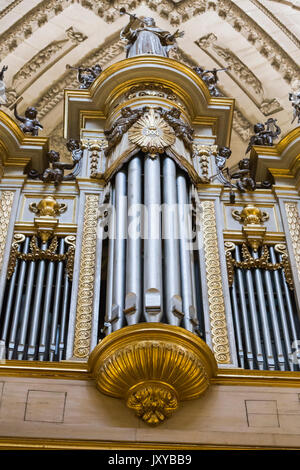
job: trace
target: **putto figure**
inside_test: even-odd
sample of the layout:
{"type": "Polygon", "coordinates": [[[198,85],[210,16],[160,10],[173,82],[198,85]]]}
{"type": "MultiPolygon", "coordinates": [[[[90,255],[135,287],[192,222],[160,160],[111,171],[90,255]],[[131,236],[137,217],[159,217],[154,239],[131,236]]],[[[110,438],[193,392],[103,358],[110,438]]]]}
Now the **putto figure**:
{"type": "Polygon", "coordinates": [[[140,18],[126,12],[125,8],[120,8],[120,15],[126,14],[130,16],[130,20],[127,26],[123,28],[120,34],[121,39],[127,40],[126,53],[126,57],[130,58],[138,55],[147,54],[160,55],[168,58],[170,49],[177,47],[176,38],[184,36],[184,32],[180,32],[177,30],[174,34],[164,31],[157,27],[153,18],[147,17],[140,18]],[[133,29],[133,24],[138,21],[141,25],[135,29],[133,29]]]}
{"type": "Polygon", "coordinates": [[[160,107],[156,109],[156,110],[173,129],[176,136],[182,138],[182,139],[188,148],[191,148],[193,143],[193,136],[194,130],[187,124],[183,122],[180,118],[181,113],[179,109],[173,106],[169,111],[164,110],[160,107]]]}
{"type": "Polygon", "coordinates": [[[220,71],[226,71],[227,69],[228,68],[218,69],[214,68],[211,70],[205,70],[198,66],[193,68],[193,69],[201,78],[204,81],[208,88],[210,95],[218,97],[218,96],[222,96],[216,85],[219,80],[217,73],[220,71]]]}
{"type": "Polygon", "coordinates": [[[8,68],[8,66],[3,66],[0,72],[0,104],[5,105],[7,105],[6,91],[6,87],[4,81],[4,73],[8,68]]]}
{"type": "Polygon", "coordinates": [[[246,192],[247,190],[251,191],[255,191],[256,187],[256,182],[252,176],[251,173],[251,169],[250,160],[249,158],[245,158],[241,160],[238,162],[239,170],[235,173],[231,174],[231,178],[237,180],[236,182],[236,186],[238,190],[242,193],[246,192]]]}
{"type": "Polygon", "coordinates": [[[297,117],[298,121],[298,125],[300,122],[300,87],[299,90],[293,93],[289,93],[289,101],[291,101],[293,109],[293,118],[291,122],[292,123],[294,122],[297,117]]]}
{"type": "Polygon", "coordinates": [[[258,123],[254,125],[254,129],[255,135],[251,136],[246,152],[246,155],[250,151],[252,146],[256,145],[271,146],[273,145],[273,140],[281,134],[281,130],[276,123],[277,119],[270,118],[264,123],[258,123]]]}
{"type": "Polygon", "coordinates": [[[43,127],[40,123],[36,118],[37,116],[37,112],[36,108],[32,107],[28,107],[25,112],[25,116],[23,117],[17,114],[17,106],[15,103],[14,108],[14,114],[17,120],[18,120],[22,123],[18,125],[24,134],[30,133],[33,136],[38,136],[39,129],[43,129],[43,127]]]}
{"type": "Polygon", "coordinates": [[[60,162],[60,153],[54,150],[50,150],[47,155],[50,166],[43,171],[43,173],[40,173],[36,170],[30,170],[28,174],[29,177],[35,179],[39,179],[46,183],[53,183],[58,186],[62,181],[74,180],[79,173],[81,168],[81,161],[83,152],[79,141],[74,139],[69,139],[66,144],[67,148],[72,154],[72,163],[68,163],[60,162]],[[65,170],[74,170],[66,175],[65,174],[65,170]]]}
{"type": "Polygon", "coordinates": [[[80,84],[79,89],[88,89],[96,79],[101,73],[103,68],[99,65],[101,64],[96,64],[91,67],[73,67],[69,65],[66,66],[66,68],[71,69],[77,70],[77,77],[78,81],[80,84]]]}

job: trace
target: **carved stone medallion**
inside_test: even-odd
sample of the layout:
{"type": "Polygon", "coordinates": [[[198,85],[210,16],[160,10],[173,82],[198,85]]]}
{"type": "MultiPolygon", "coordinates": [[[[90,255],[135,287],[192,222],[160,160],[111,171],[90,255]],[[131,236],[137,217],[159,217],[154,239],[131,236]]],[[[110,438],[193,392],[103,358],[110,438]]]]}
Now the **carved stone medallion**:
{"type": "Polygon", "coordinates": [[[154,108],[150,108],[149,112],[145,113],[129,130],[128,135],[130,142],[136,144],[141,148],[143,152],[147,153],[154,158],[159,153],[163,153],[165,148],[173,144],[176,138],[174,131],[155,110],[154,108]]]}

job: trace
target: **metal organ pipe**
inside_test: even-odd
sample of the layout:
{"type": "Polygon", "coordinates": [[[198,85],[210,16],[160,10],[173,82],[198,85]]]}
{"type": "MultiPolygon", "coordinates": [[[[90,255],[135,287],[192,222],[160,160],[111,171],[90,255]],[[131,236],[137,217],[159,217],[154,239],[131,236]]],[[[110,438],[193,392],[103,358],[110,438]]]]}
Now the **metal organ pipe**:
{"type": "Polygon", "coordinates": [[[169,324],[179,326],[183,316],[182,309],[179,250],[178,229],[177,197],[176,178],[176,164],[171,158],[165,157],[163,161],[163,199],[164,205],[162,222],[163,226],[164,250],[164,278],[166,314],[169,324]]]}
{"type": "Polygon", "coordinates": [[[158,157],[154,158],[146,154],[144,166],[144,201],[146,212],[144,219],[146,226],[144,245],[144,313],[147,322],[156,322],[161,320],[163,312],[162,311],[162,251],[161,228],[161,219],[160,208],[161,200],[160,177],[160,160],[158,157]]]}
{"type": "Polygon", "coordinates": [[[267,295],[269,308],[274,336],[274,342],[276,350],[279,367],[280,370],[285,370],[285,361],[282,348],[280,332],[278,324],[277,311],[275,304],[273,289],[270,275],[270,271],[264,270],[264,276],[265,280],[267,289],[267,295]]]}
{"type": "MultiPolygon", "coordinates": [[[[61,260],[58,264],[57,269],[55,283],[55,290],[53,306],[53,311],[51,321],[50,339],[49,356],[50,361],[53,361],[55,356],[57,340],[57,336],[58,320],[60,308],[60,302],[62,290],[62,283],[64,264],[61,260]]],[[[60,239],[59,254],[64,254],[64,239],[60,239]]]]}
{"type": "Polygon", "coordinates": [[[123,326],[124,318],[124,312],[125,280],[126,243],[127,227],[127,215],[126,192],[126,171],[122,169],[118,171],[115,177],[115,205],[116,223],[114,255],[114,273],[113,288],[112,311],[112,328],[114,332],[123,326]]]}
{"type": "MultiPolygon", "coordinates": [[[[27,265],[26,261],[20,261],[18,284],[15,300],[14,311],[10,332],[9,341],[8,359],[12,359],[15,346],[16,337],[19,319],[20,311],[22,303],[22,295],[24,284],[25,276],[27,265]]],[[[29,241],[29,237],[26,237],[23,250],[23,253],[28,253],[29,241]]],[[[32,262],[31,265],[35,265],[32,262]]]]}
{"type": "Polygon", "coordinates": [[[178,201],[179,223],[179,238],[181,269],[182,298],[183,302],[184,326],[188,331],[193,331],[196,325],[195,318],[195,306],[193,305],[192,278],[191,266],[190,247],[188,246],[189,240],[187,236],[186,225],[187,223],[186,214],[188,199],[187,185],[185,176],[182,171],[179,171],[177,175],[177,193],[178,201]]]}
{"type": "MultiPolygon", "coordinates": [[[[40,308],[42,299],[44,278],[45,274],[45,261],[40,259],[38,266],[38,271],[36,280],[36,284],[34,301],[32,318],[30,328],[30,332],[29,334],[27,360],[35,360],[36,345],[36,341],[38,332],[40,312],[40,308]]],[[[42,243],[41,249],[46,251],[47,247],[47,243],[42,243]]],[[[19,345],[20,349],[24,342],[19,345]]]]}
{"type": "MultiPolygon", "coordinates": [[[[253,352],[250,331],[248,317],[248,311],[246,302],[244,284],[241,269],[237,268],[236,270],[238,291],[240,300],[242,317],[243,321],[245,342],[246,348],[246,352],[248,364],[250,369],[253,369],[253,352]]],[[[250,314],[251,312],[253,331],[254,341],[256,353],[256,358],[258,363],[259,369],[263,369],[263,359],[260,342],[259,330],[255,308],[255,300],[249,298],[250,314]],[[252,303],[254,300],[254,304],[252,303]]],[[[240,261],[239,248],[240,247],[236,246],[235,251],[235,257],[238,262],[240,261]]]]}
{"type": "Polygon", "coordinates": [[[113,288],[114,266],[114,250],[115,228],[115,214],[114,210],[115,204],[115,189],[113,188],[111,192],[111,203],[112,211],[110,215],[109,222],[109,231],[108,254],[107,279],[106,294],[106,312],[104,325],[104,329],[106,336],[112,332],[112,326],[111,322],[112,314],[112,308],[113,288]]]}
{"type": "Polygon", "coordinates": [[[47,334],[49,322],[49,317],[51,305],[52,295],[53,282],[54,270],[54,263],[50,261],[48,267],[46,279],[45,299],[44,300],[43,315],[42,320],[40,338],[39,351],[39,361],[43,361],[47,352],[46,351],[46,346],[47,334]]]}
{"type": "Polygon", "coordinates": [[[139,319],[141,315],[142,303],[141,291],[142,277],[141,265],[142,261],[141,256],[141,222],[142,184],[142,166],[141,157],[138,156],[131,159],[128,165],[128,222],[126,268],[126,281],[125,314],[128,325],[138,323],[139,319]]]}
{"type": "MultiPolygon", "coordinates": [[[[260,269],[256,268],[254,273],[256,285],[256,289],[258,298],[258,302],[260,313],[260,318],[262,326],[262,330],[264,339],[264,344],[266,356],[266,362],[269,370],[274,370],[275,366],[271,340],[270,333],[269,323],[268,321],[267,312],[264,293],[263,288],[263,283],[261,274],[260,269]]],[[[257,252],[253,252],[252,255],[254,259],[258,258],[259,256],[257,252]]]]}
{"type": "MultiPolygon", "coordinates": [[[[285,280],[284,273],[281,269],[281,274],[283,282],[283,292],[281,285],[279,271],[274,271],[275,286],[279,308],[279,312],[281,320],[283,330],[283,334],[286,351],[290,362],[290,367],[293,371],[293,366],[291,362],[292,349],[291,346],[292,341],[297,341],[297,334],[294,319],[293,310],[290,299],[290,294],[289,289],[285,280]],[[289,318],[290,327],[292,337],[291,341],[290,333],[288,325],[287,318],[289,318]],[[287,310],[285,307],[283,296],[284,296],[286,300],[287,310]]],[[[270,247],[270,258],[272,263],[277,263],[275,252],[273,247],[270,247]]]]}

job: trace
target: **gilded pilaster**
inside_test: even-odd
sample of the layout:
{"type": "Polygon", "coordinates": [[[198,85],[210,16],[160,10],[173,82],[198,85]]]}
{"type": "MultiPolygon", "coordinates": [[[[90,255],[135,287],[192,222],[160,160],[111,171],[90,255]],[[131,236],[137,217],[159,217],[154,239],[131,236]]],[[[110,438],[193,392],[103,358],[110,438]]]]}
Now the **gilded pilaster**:
{"type": "Polygon", "coordinates": [[[222,282],[222,276],[218,243],[216,222],[215,203],[212,201],[201,201],[201,208],[204,251],[206,275],[207,279],[207,289],[209,309],[209,314],[211,330],[213,350],[218,363],[226,364],[230,363],[230,352],[227,327],[225,311],[225,307],[222,282]]]}
{"type": "Polygon", "coordinates": [[[3,256],[6,242],[8,227],[13,203],[14,193],[13,191],[2,191],[0,199],[0,266],[2,267],[3,256]]]}
{"type": "Polygon", "coordinates": [[[299,282],[300,280],[300,216],[298,211],[297,202],[285,202],[285,208],[287,216],[289,230],[292,243],[294,259],[295,259],[298,274],[299,282]]]}
{"type": "Polygon", "coordinates": [[[81,249],[80,269],[78,295],[77,301],[75,329],[74,346],[74,357],[84,359],[88,357],[90,350],[93,304],[93,292],[96,256],[97,228],[98,207],[99,201],[99,195],[86,194],[84,212],[83,231],[81,249]]]}

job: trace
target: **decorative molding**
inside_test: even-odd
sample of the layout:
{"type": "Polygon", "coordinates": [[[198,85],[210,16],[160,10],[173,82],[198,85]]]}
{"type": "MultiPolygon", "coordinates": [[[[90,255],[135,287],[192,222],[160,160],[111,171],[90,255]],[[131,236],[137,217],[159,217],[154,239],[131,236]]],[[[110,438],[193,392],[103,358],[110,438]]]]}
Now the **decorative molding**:
{"type": "Polygon", "coordinates": [[[17,6],[24,0],[13,0],[9,5],[2,10],[0,12],[0,19],[1,19],[5,16],[17,6]]]}
{"type": "MultiPolygon", "coordinates": [[[[254,5],[264,13],[267,17],[271,19],[274,24],[276,24],[277,27],[282,30],[287,37],[300,49],[300,42],[296,36],[277,18],[276,18],[274,14],[259,1],[257,0],[250,0],[254,5]]],[[[300,10],[300,3],[298,6],[294,4],[292,4],[296,2],[291,2],[279,0],[271,0],[281,4],[284,3],[285,5],[289,5],[296,9],[300,10]]],[[[296,0],[297,4],[298,3],[300,1],[296,0]]]]}
{"type": "Polygon", "coordinates": [[[248,142],[252,134],[253,125],[243,114],[236,106],[235,109],[233,113],[233,123],[232,127],[233,129],[239,136],[243,141],[244,142],[248,142]]]}
{"type": "Polygon", "coordinates": [[[25,236],[18,233],[14,235],[14,239],[12,245],[8,266],[7,279],[10,279],[15,269],[17,259],[27,261],[48,260],[54,262],[66,261],[66,271],[69,278],[71,281],[73,278],[73,271],[75,247],[75,243],[76,239],[75,236],[69,236],[65,237],[65,241],[69,248],[67,253],[63,254],[57,254],[58,240],[56,235],[52,240],[47,250],[43,250],[38,247],[36,235],[31,238],[30,245],[30,253],[21,253],[19,250],[19,245],[25,240],[25,236]]]}
{"type": "Polygon", "coordinates": [[[68,163],[72,161],[71,155],[66,146],[67,141],[68,140],[63,137],[63,122],[61,122],[52,130],[49,136],[49,148],[59,152],[60,156],[60,161],[63,162],[68,162],[68,163]]]}
{"type": "Polygon", "coordinates": [[[201,225],[203,232],[204,251],[206,270],[209,311],[213,350],[218,363],[230,363],[230,353],[225,309],[222,280],[219,249],[218,245],[217,226],[215,210],[215,204],[213,200],[200,201],[201,213],[201,225]]]}
{"type": "Polygon", "coordinates": [[[3,258],[6,242],[8,227],[10,219],[10,216],[12,208],[14,196],[14,191],[2,191],[0,197],[0,269],[2,268],[2,264],[3,258]]]}
{"type": "Polygon", "coordinates": [[[297,267],[299,282],[300,280],[300,217],[297,202],[285,202],[285,206],[290,234],[292,242],[293,250],[293,256],[296,262],[296,267],[297,267]]]}
{"type": "Polygon", "coordinates": [[[232,242],[225,242],[225,252],[229,287],[232,287],[234,279],[234,268],[244,269],[248,270],[253,269],[261,269],[270,271],[274,271],[279,269],[283,269],[286,282],[292,291],[294,288],[292,274],[289,260],[285,244],[279,244],[275,245],[275,251],[281,255],[281,261],[276,263],[269,262],[269,251],[266,245],[262,246],[261,254],[259,258],[253,258],[250,253],[245,243],[242,244],[242,260],[238,262],[232,256],[232,252],[235,248],[235,244],[232,242]]]}
{"type": "Polygon", "coordinates": [[[215,61],[221,66],[226,66],[228,68],[227,72],[233,81],[235,81],[244,92],[266,117],[269,115],[282,110],[280,103],[274,98],[270,100],[265,98],[262,83],[255,75],[239,58],[235,53],[228,48],[225,48],[216,43],[218,38],[215,34],[210,33],[194,42],[211,57],[215,61]],[[223,59],[223,63],[216,58],[215,53],[223,59]],[[245,86],[242,85],[243,82],[245,86]]]}
{"type": "Polygon", "coordinates": [[[88,358],[90,351],[90,346],[92,321],[93,303],[94,278],[96,257],[97,229],[98,215],[99,195],[87,194],[85,202],[81,251],[79,285],[78,292],[74,344],[74,357],[84,359],[88,358]]]}
{"type": "MultiPolygon", "coordinates": [[[[64,98],[64,88],[78,88],[78,82],[76,74],[75,76],[73,70],[68,70],[56,81],[50,86],[42,96],[38,98],[34,105],[39,112],[39,116],[42,118],[56,106],[64,98]]],[[[110,60],[119,55],[124,51],[124,46],[122,42],[119,38],[114,37],[110,42],[106,41],[105,44],[100,46],[79,60],[75,67],[83,63],[88,67],[96,63],[100,64],[102,66],[106,65],[110,60]]]]}
{"type": "Polygon", "coordinates": [[[193,158],[199,158],[199,165],[201,173],[200,176],[202,179],[202,183],[209,183],[209,161],[211,157],[212,156],[216,156],[217,154],[217,145],[210,145],[200,144],[196,142],[193,145],[193,155],[192,153],[193,158]]]}

